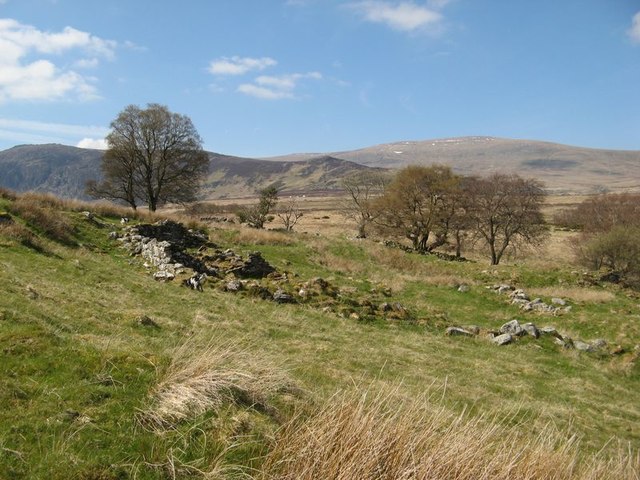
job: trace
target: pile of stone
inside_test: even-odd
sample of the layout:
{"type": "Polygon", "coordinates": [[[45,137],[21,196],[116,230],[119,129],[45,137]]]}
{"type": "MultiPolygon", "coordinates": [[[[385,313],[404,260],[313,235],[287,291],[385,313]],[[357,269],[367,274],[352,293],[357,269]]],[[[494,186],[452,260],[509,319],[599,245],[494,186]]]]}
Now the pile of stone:
{"type": "Polygon", "coordinates": [[[216,248],[215,244],[209,242],[205,234],[187,228],[180,223],[169,220],[165,220],[152,224],[143,224],[124,227],[122,235],[112,231],[110,238],[117,239],[132,256],[141,256],[145,261],[144,266],[154,271],[153,275],[155,279],[164,281],[173,280],[177,275],[190,269],[199,274],[205,274],[209,277],[219,277],[229,274],[239,278],[263,278],[275,273],[276,269],[267,262],[258,251],[250,253],[246,259],[229,249],[223,251],[216,248]],[[196,253],[187,253],[188,248],[197,249],[196,253]]]}
{"type": "Polygon", "coordinates": [[[554,315],[557,315],[570,312],[572,307],[567,305],[567,301],[561,298],[551,298],[551,304],[544,303],[540,298],[531,299],[527,293],[523,289],[519,289],[507,284],[500,284],[486,287],[500,294],[506,295],[510,298],[511,304],[519,306],[524,312],[532,311],[554,315]]]}
{"type": "MultiPolygon", "coordinates": [[[[530,322],[521,324],[516,318],[504,324],[497,330],[486,330],[483,332],[478,326],[454,327],[448,327],[446,330],[446,335],[451,336],[457,336],[476,337],[484,333],[484,336],[495,344],[499,346],[507,345],[515,342],[522,337],[529,337],[537,340],[543,336],[553,337],[555,343],[560,346],[567,349],[574,349],[587,352],[605,352],[608,346],[607,342],[603,339],[596,339],[589,342],[572,339],[569,335],[564,335],[557,331],[555,327],[547,326],[539,329],[535,324],[530,322]]],[[[617,353],[615,350],[610,353],[617,353]]]]}

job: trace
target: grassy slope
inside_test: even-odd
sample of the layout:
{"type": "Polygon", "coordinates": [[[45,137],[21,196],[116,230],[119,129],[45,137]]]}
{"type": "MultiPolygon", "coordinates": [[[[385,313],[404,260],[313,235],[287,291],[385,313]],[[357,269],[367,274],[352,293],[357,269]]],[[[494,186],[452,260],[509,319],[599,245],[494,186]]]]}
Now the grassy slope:
{"type": "Polygon", "coordinates": [[[392,301],[399,301],[414,311],[417,322],[358,321],[306,305],[281,305],[226,293],[209,284],[201,294],[175,284],[155,283],[137,259],[132,259],[106,236],[111,228],[95,228],[79,213],[70,212],[80,246],[68,247],[43,239],[44,254],[0,236],[0,345],[4,359],[0,364],[0,478],[130,478],[170,478],[177,465],[185,478],[207,465],[249,464],[267,447],[265,441],[278,423],[268,415],[237,406],[206,412],[160,435],[142,428],[135,416],[150,405],[149,396],[168,368],[177,345],[238,344],[257,361],[278,364],[306,393],[296,400],[286,396],[273,400],[284,414],[296,405],[323,402],[337,390],[356,384],[372,385],[399,384],[402,396],[430,395],[451,410],[494,415],[503,423],[519,425],[533,436],[549,423],[559,427],[562,436],[581,435],[583,452],[596,451],[613,437],[640,448],[640,370],[629,358],[563,351],[547,339],[498,348],[483,339],[450,338],[443,335],[444,326],[472,324],[494,328],[515,317],[542,325],[551,324],[584,340],[601,337],[629,348],[640,341],[637,298],[617,289],[606,303],[575,302],[573,313],[557,318],[523,314],[483,286],[515,278],[523,288],[563,285],[576,288],[576,277],[569,270],[535,271],[521,267],[501,267],[487,273],[485,264],[457,264],[391,251],[367,242],[299,236],[283,241],[256,238],[257,246],[246,236],[242,245],[232,243],[238,235],[228,231],[214,231],[211,236],[218,243],[244,253],[258,248],[276,268],[297,273],[302,281],[319,275],[360,300],[385,284],[393,289],[392,301]],[[146,314],[160,325],[159,330],[139,325],[136,320],[146,314]],[[462,278],[471,284],[471,291],[462,295],[451,286],[462,278]],[[238,431],[253,435],[256,443],[238,442],[238,431]],[[226,450],[231,443],[242,443],[238,449],[226,450]]]}

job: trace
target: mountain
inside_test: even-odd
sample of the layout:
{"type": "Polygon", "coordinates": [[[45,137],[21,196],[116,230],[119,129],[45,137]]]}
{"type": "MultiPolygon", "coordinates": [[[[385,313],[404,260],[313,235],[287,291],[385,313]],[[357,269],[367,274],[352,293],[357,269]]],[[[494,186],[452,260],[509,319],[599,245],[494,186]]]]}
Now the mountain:
{"type": "MultiPolygon", "coordinates": [[[[210,171],[205,183],[204,196],[210,199],[252,196],[259,189],[274,184],[286,193],[327,193],[338,189],[342,178],[351,173],[371,168],[399,168],[406,165],[439,163],[451,166],[455,172],[467,175],[485,175],[495,172],[511,172],[543,181],[550,193],[567,194],[585,194],[606,191],[640,190],[640,151],[628,151],[593,149],[529,140],[517,140],[488,137],[462,137],[458,138],[389,143],[356,150],[323,154],[295,154],[265,159],[242,158],[210,152],[210,171]]],[[[58,145],[21,145],[0,152],[0,186],[20,191],[33,190],[51,192],[64,197],[83,198],[85,180],[100,177],[101,151],[58,145]]]]}
{"type": "Polygon", "coordinates": [[[85,149],[55,144],[46,145],[21,145],[0,152],[0,186],[19,191],[26,191],[30,190],[48,192],[67,198],[84,198],[84,185],[86,181],[100,175],[100,164],[103,152],[97,150],[85,149]]]}
{"type": "MultiPolygon", "coordinates": [[[[340,179],[354,172],[373,168],[325,155],[296,162],[291,161],[275,162],[210,153],[210,170],[204,186],[204,196],[209,199],[250,196],[255,195],[256,190],[275,184],[279,189],[289,193],[325,193],[340,188],[340,179]]],[[[54,144],[43,145],[21,145],[0,152],[0,186],[19,191],[33,190],[52,193],[65,198],[84,198],[85,181],[101,177],[100,164],[104,152],[54,144]]]]}
{"type": "Polygon", "coordinates": [[[280,190],[290,193],[325,193],[338,190],[342,178],[357,171],[370,170],[374,168],[326,155],[315,156],[301,161],[285,161],[275,162],[271,161],[230,156],[210,153],[210,173],[205,183],[206,195],[210,198],[229,198],[247,196],[254,196],[256,191],[271,185],[276,185],[280,190]]]}
{"type": "MultiPolygon", "coordinates": [[[[640,190],[640,151],[629,151],[593,149],[532,140],[519,140],[477,136],[420,141],[406,141],[379,145],[351,151],[330,153],[330,155],[369,166],[387,168],[397,168],[412,164],[427,165],[437,163],[448,165],[457,173],[468,175],[485,175],[495,172],[517,173],[525,177],[532,177],[542,181],[551,193],[593,193],[603,191],[640,190]]],[[[290,156],[272,157],[271,161],[301,161],[316,154],[295,154],[290,156]]]]}

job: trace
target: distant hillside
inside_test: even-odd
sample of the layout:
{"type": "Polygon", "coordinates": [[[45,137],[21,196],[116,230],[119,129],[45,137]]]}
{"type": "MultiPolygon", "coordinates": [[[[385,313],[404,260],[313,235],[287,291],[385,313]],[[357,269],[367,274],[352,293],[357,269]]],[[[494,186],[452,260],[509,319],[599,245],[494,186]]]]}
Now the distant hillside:
{"type": "MultiPolygon", "coordinates": [[[[514,140],[489,137],[464,137],[448,139],[398,142],[349,151],[326,154],[295,154],[267,159],[253,159],[210,153],[210,172],[205,183],[204,196],[211,199],[253,196],[256,190],[274,184],[285,192],[313,193],[330,192],[338,189],[342,178],[355,171],[371,168],[397,168],[407,165],[440,163],[451,166],[458,173],[468,175],[485,175],[495,172],[512,172],[542,180],[550,192],[583,194],[607,191],[640,190],[640,151],[624,151],[591,149],[530,140],[514,140]]],[[[34,190],[51,192],[63,197],[83,198],[85,180],[100,177],[101,151],[58,145],[22,145],[0,152],[0,185],[19,191],[34,190]]]]}
{"type": "MultiPolygon", "coordinates": [[[[285,192],[319,193],[339,189],[341,178],[353,172],[372,168],[328,156],[320,156],[299,162],[275,162],[210,153],[210,173],[205,183],[203,196],[210,199],[252,196],[257,190],[273,184],[285,192]]],[[[59,196],[69,198],[84,198],[84,185],[87,180],[101,177],[100,166],[103,151],[51,144],[49,145],[22,145],[0,152],[0,186],[19,191],[33,190],[53,193],[59,196]]]]}
{"type": "MultiPolygon", "coordinates": [[[[592,149],[531,140],[517,140],[488,137],[463,137],[457,138],[389,143],[351,151],[330,153],[330,155],[373,167],[396,168],[411,164],[426,164],[439,163],[451,166],[458,173],[469,175],[484,175],[494,172],[511,172],[543,181],[549,190],[556,193],[591,193],[607,190],[640,190],[640,151],[627,151],[592,149]]],[[[290,156],[273,157],[269,160],[281,161],[303,160],[315,154],[295,154],[290,156]]]]}
{"type": "Polygon", "coordinates": [[[255,195],[256,190],[272,185],[275,185],[284,192],[294,192],[317,193],[339,190],[341,179],[354,172],[373,168],[329,156],[319,156],[300,161],[292,161],[274,162],[263,160],[235,157],[212,153],[210,157],[210,174],[205,184],[205,190],[209,198],[221,198],[250,196],[255,195]]]}
{"type": "Polygon", "coordinates": [[[30,190],[48,192],[67,198],[83,198],[85,181],[100,175],[100,164],[103,152],[97,150],[85,149],[55,144],[47,145],[21,145],[0,152],[0,186],[19,191],[26,191],[30,190]]]}

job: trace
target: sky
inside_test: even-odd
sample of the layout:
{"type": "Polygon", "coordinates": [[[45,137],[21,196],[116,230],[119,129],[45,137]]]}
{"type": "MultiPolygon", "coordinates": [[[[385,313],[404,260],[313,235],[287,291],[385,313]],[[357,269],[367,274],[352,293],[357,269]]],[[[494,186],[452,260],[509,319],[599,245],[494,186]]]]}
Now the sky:
{"type": "Polygon", "coordinates": [[[158,103],[191,118],[207,150],[230,155],[258,157],[307,152],[336,152],[391,142],[479,135],[549,141],[585,147],[640,150],[640,0],[42,0],[0,0],[0,150],[20,144],[54,143],[103,149],[110,124],[126,106],[158,103]]]}

